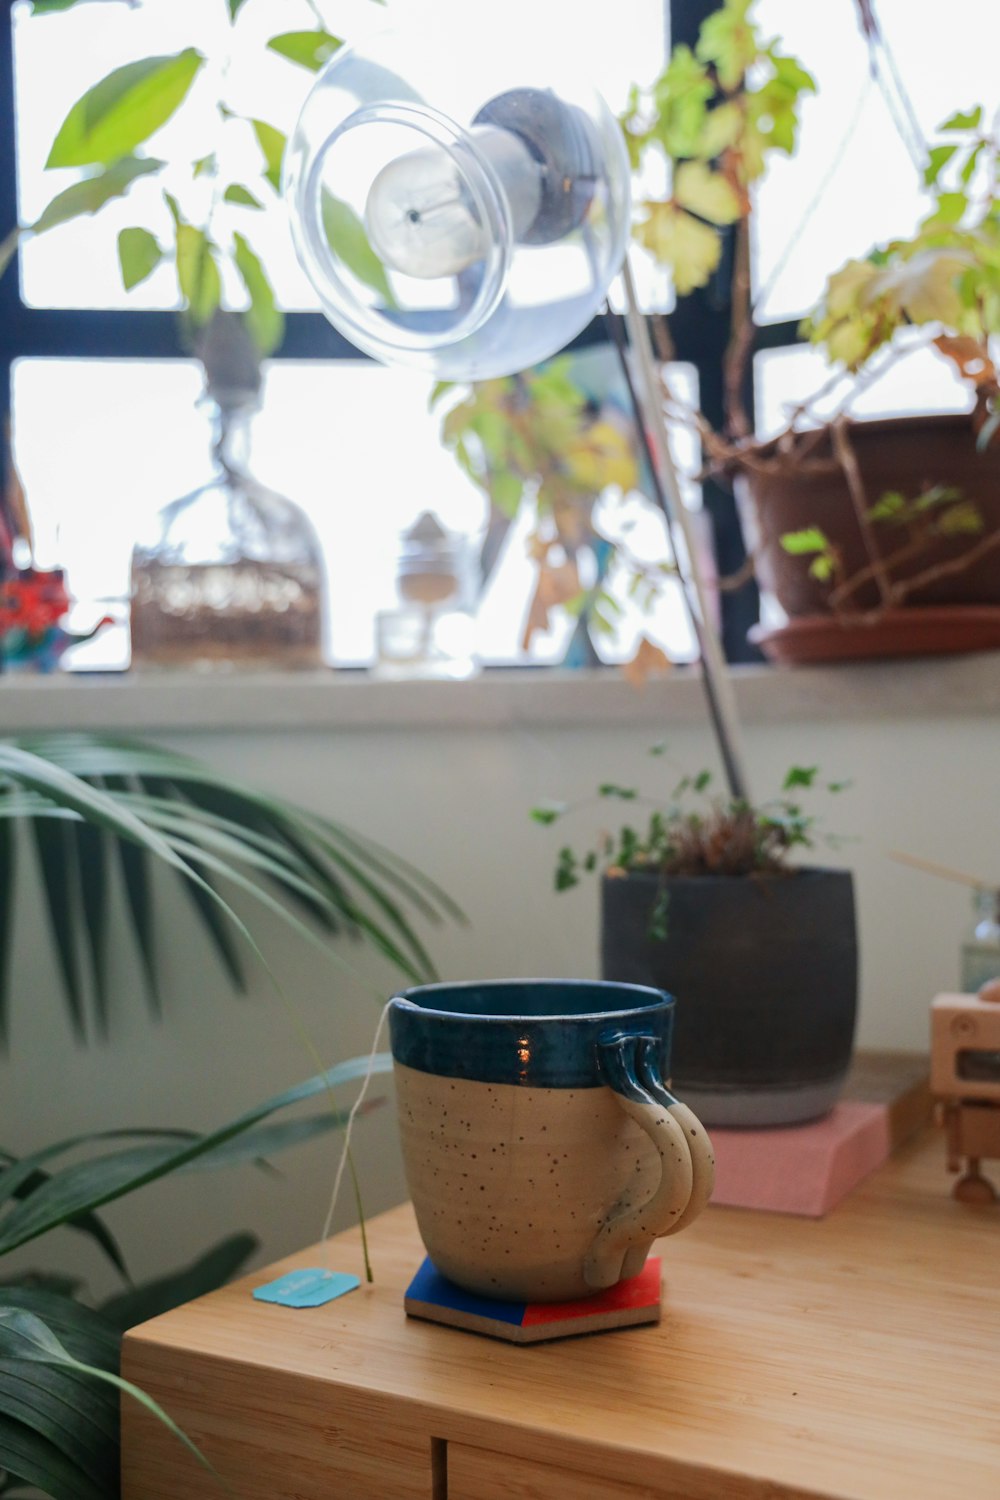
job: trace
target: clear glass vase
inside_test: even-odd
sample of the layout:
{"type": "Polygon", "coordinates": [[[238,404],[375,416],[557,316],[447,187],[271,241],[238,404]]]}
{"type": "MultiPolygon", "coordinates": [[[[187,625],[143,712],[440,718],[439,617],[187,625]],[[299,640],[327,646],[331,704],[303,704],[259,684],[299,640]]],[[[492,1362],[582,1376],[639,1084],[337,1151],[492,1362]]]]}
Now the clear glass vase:
{"type": "Polygon", "coordinates": [[[194,492],[171,503],[159,513],[152,535],[134,546],[131,571],[131,633],[133,666],[138,668],[255,669],[307,669],[322,665],[325,580],[318,538],[299,506],[259,484],[248,472],[249,428],[257,403],[247,400],[242,406],[216,405],[215,478],[194,492]]]}

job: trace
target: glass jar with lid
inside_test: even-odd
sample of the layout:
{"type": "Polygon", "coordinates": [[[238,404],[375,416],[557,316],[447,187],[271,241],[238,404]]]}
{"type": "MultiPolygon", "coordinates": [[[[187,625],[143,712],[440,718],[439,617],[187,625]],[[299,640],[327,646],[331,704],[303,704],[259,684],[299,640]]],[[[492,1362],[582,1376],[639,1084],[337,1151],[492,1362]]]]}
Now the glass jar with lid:
{"type": "Polygon", "coordinates": [[[432,511],[423,511],[400,537],[396,565],[396,591],[400,602],[397,608],[380,612],[376,618],[377,675],[387,677],[470,677],[477,669],[474,614],[477,595],[477,560],[471,538],[446,528],[432,511]]]}
{"type": "Polygon", "coordinates": [[[260,401],[260,362],[239,317],[220,312],[208,327],[200,352],[206,375],[206,399],[213,409],[215,474],[207,484],[161,509],[151,534],[133,548],[131,571],[131,613],[132,663],[137,668],[255,669],[319,667],[323,661],[325,579],[319,543],[311,524],[297,504],[261,485],[249,472],[250,428],[260,401]]]}

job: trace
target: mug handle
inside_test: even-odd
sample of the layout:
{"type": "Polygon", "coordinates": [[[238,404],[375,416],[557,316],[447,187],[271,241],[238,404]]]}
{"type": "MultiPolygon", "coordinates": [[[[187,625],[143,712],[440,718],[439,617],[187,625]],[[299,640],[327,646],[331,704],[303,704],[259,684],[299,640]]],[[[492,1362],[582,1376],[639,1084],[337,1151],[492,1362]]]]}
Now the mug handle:
{"type": "Polygon", "coordinates": [[[685,1228],[700,1214],[710,1198],[714,1183],[714,1159],[710,1139],[693,1112],[667,1090],[660,1075],[657,1040],[654,1036],[618,1033],[598,1042],[602,1070],[622,1109],[649,1135],[661,1158],[661,1182],[650,1200],[635,1207],[625,1197],[623,1209],[605,1222],[587,1253],[584,1265],[584,1280],[597,1291],[639,1273],[654,1239],[685,1228]]]}

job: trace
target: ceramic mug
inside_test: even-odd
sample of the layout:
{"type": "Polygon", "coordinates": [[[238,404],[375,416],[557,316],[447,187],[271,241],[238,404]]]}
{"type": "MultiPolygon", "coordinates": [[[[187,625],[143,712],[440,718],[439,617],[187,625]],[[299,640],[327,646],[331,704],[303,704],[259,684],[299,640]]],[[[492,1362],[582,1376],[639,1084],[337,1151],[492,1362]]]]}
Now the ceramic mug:
{"type": "Polygon", "coordinates": [[[456,1284],[479,1295],[514,1301],[549,1302],[582,1298],[640,1273],[654,1239],[688,1226],[702,1210],[713,1191],[714,1163],[709,1138],[695,1116],[666,1089],[675,1001],[666,992],[624,983],[560,980],[512,980],[421,986],[396,995],[388,1008],[404,1164],[421,1236],[436,1269],[456,1284]]]}

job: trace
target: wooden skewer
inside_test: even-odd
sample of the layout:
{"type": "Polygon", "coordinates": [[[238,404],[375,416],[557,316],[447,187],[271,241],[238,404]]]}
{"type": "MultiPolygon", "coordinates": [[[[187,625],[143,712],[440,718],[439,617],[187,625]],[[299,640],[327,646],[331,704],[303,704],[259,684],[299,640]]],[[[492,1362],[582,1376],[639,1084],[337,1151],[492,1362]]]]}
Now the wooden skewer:
{"type": "Polygon", "coordinates": [[[930,860],[899,851],[888,851],[888,857],[895,861],[933,875],[969,886],[976,889],[988,891],[1000,890],[1000,881],[981,879],[966,872],[959,871],[930,860]]]}

